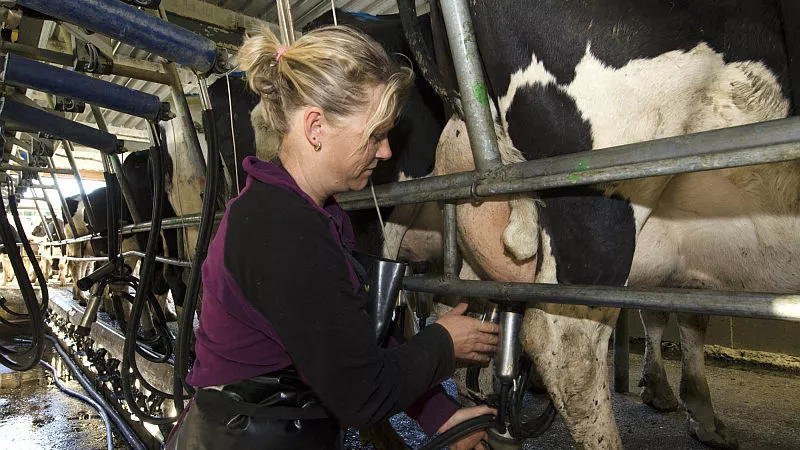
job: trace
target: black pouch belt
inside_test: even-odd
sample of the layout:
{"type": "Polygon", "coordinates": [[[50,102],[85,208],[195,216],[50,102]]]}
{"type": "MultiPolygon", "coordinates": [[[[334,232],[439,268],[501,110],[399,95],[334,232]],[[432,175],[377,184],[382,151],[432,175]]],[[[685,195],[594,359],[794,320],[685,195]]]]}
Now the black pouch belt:
{"type": "Polygon", "coordinates": [[[340,427],[337,421],[331,418],[317,402],[312,392],[291,371],[267,376],[255,377],[225,386],[222,390],[199,389],[181,422],[166,445],[164,450],[191,449],[284,449],[307,450],[338,450],[342,448],[340,427]]]}

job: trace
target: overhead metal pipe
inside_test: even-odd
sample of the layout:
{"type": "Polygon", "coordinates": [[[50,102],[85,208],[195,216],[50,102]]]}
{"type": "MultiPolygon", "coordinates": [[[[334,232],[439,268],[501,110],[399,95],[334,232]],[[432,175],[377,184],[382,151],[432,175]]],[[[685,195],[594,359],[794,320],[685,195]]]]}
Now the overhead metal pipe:
{"type": "Polygon", "coordinates": [[[57,169],[47,168],[28,166],[21,166],[6,164],[0,164],[0,171],[33,172],[38,172],[56,174],[67,175],[71,175],[72,171],[68,169],[57,169]]]}
{"type": "Polygon", "coordinates": [[[748,292],[658,288],[644,289],[599,286],[503,282],[447,279],[433,276],[413,276],[404,278],[403,289],[446,295],[455,295],[491,299],[501,302],[552,303],[635,309],[647,309],[693,313],[785,320],[800,322],[800,295],[748,292]]]}
{"type": "MultiPolygon", "coordinates": [[[[42,49],[36,47],[0,40],[0,52],[5,53],[11,53],[40,61],[71,67],[74,65],[74,57],[70,54],[52,50],[42,49]]],[[[168,85],[171,79],[167,74],[155,71],[143,69],[138,67],[122,64],[115,61],[111,68],[111,74],[115,75],[168,85]]]]}
{"type": "MultiPolygon", "coordinates": [[[[136,224],[141,221],[141,216],[135,204],[132,200],[133,196],[123,172],[121,163],[119,159],[118,155],[110,155],[110,161],[113,171],[118,181],[124,199],[133,220],[136,224]]],[[[91,111],[99,129],[103,131],[108,131],[107,125],[100,109],[95,104],[90,105],[91,111]]]]}
{"type": "Polygon", "coordinates": [[[11,53],[33,59],[65,66],[72,66],[74,57],[73,55],[56,51],[48,50],[22,44],[10,42],[5,40],[0,40],[0,52],[5,53],[11,53]]]}
{"type": "Polygon", "coordinates": [[[171,78],[168,74],[156,71],[139,68],[137,67],[120,64],[115,62],[111,69],[111,74],[123,77],[135,79],[167,85],[171,84],[171,78]]]}
{"type": "Polygon", "coordinates": [[[44,92],[61,97],[68,97],[131,115],[153,120],[169,119],[169,106],[156,96],[135,90],[80,73],[12,54],[5,54],[4,67],[0,74],[0,79],[6,83],[16,86],[44,92]]]}
{"type": "Polygon", "coordinates": [[[41,13],[92,31],[97,32],[189,67],[203,73],[211,72],[217,61],[217,45],[209,39],[200,36],[185,29],[161,20],[135,7],[116,0],[17,0],[17,4],[32,9],[41,13]]]}
{"type": "Polygon", "coordinates": [[[14,125],[24,129],[40,131],[58,138],[67,140],[108,153],[116,153],[122,150],[121,142],[113,135],[51,113],[45,110],[19,102],[9,97],[2,97],[0,101],[0,119],[10,122],[14,125]]]}
{"type": "MultiPolygon", "coordinates": [[[[182,82],[174,62],[168,61],[163,63],[163,67],[166,73],[170,76],[171,80],[169,84],[177,117],[180,122],[180,127],[184,136],[184,141],[189,148],[188,159],[190,170],[194,171],[196,175],[200,177],[204,176],[206,169],[206,164],[199,138],[192,118],[191,113],[183,88],[182,82]]],[[[162,18],[166,19],[166,12],[161,4],[159,8],[159,14],[162,18]]]]}
{"type": "Polygon", "coordinates": [[[466,0],[441,0],[441,7],[448,14],[443,14],[461,97],[469,139],[471,145],[476,168],[479,172],[484,173],[502,165],[489,103],[488,92],[483,76],[483,70],[468,6],[466,0]]]}
{"type": "Polygon", "coordinates": [[[64,150],[70,165],[72,169],[72,173],[79,189],[80,200],[84,206],[85,211],[89,213],[85,216],[89,218],[89,224],[90,230],[94,231],[97,230],[97,223],[92,206],[89,200],[84,187],[81,176],[73,155],[73,149],[72,145],[69,141],[65,140],[63,142],[64,146],[64,150]]]}

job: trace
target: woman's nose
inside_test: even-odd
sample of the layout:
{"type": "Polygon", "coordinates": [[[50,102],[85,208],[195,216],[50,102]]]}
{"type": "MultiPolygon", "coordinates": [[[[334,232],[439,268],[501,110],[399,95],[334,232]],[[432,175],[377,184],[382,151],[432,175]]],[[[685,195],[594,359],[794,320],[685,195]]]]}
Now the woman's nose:
{"type": "Polygon", "coordinates": [[[382,160],[386,160],[391,159],[392,153],[387,137],[379,143],[378,149],[376,153],[376,159],[382,160]]]}

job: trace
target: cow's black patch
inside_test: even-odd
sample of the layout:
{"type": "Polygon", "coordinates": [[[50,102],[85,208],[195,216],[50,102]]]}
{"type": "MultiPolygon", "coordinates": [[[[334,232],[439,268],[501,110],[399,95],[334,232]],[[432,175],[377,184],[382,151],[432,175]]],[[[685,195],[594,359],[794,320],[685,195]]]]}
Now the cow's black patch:
{"type": "Polygon", "coordinates": [[[508,111],[508,117],[519,119],[509,123],[509,137],[527,160],[537,159],[571,153],[578,151],[587,151],[592,149],[591,125],[582,118],[574,100],[551,84],[546,86],[537,85],[533,86],[528,85],[520,89],[508,111]]]}
{"type": "Polygon", "coordinates": [[[549,190],[541,193],[541,197],[545,204],[540,210],[540,217],[543,228],[551,237],[551,251],[556,261],[557,281],[564,284],[584,284],[622,286],[627,280],[632,263],[635,246],[635,225],[630,202],[619,198],[603,196],[601,192],[588,187],[575,187],[549,190]]]}
{"type": "Polygon", "coordinates": [[[237,167],[240,190],[244,188],[246,177],[242,167],[242,162],[245,157],[256,155],[255,137],[250,118],[250,112],[259,102],[259,97],[251,91],[243,79],[236,77],[232,77],[227,81],[223,76],[209,87],[209,94],[214,114],[215,128],[220,148],[220,153],[226,168],[228,169],[231,181],[235,184],[236,176],[233,167],[237,167]],[[233,113],[233,136],[231,126],[231,108],[233,113]],[[230,105],[229,100],[228,81],[230,84],[230,105]],[[234,141],[236,145],[236,157],[234,157],[234,141]]]}

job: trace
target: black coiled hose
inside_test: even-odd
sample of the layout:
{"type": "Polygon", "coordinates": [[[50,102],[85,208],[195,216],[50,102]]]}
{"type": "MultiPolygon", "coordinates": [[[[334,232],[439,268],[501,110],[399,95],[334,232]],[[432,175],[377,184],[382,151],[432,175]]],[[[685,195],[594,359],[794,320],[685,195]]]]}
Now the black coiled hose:
{"type": "MultiPolygon", "coordinates": [[[[40,291],[41,301],[39,309],[42,315],[47,311],[49,301],[49,297],[47,284],[43,274],[37,262],[37,256],[34,252],[27,237],[19,215],[16,202],[16,198],[12,196],[9,202],[9,207],[20,237],[21,242],[30,262],[40,286],[40,291]]],[[[25,280],[28,280],[26,272],[25,280]]]]}
{"type": "Polygon", "coordinates": [[[518,389],[514,392],[510,407],[510,423],[511,431],[515,438],[520,439],[525,439],[537,437],[547,431],[554,421],[556,414],[556,410],[552,402],[549,398],[544,411],[536,417],[529,421],[525,421],[522,417],[521,410],[531,368],[531,361],[527,358],[523,358],[522,367],[517,380],[518,389]]]}
{"type": "Polygon", "coordinates": [[[460,439],[470,434],[480,430],[490,428],[495,424],[496,420],[495,416],[491,415],[483,415],[471,419],[461,423],[442,433],[430,442],[418,450],[439,450],[460,439]]]}
{"type": "Polygon", "coordinates": [[[219,177],[219,167],[220,163],[218,138],[214,127],[215,123],[212,109],[203,109],[203,121],[208,147],[208,161],[206,169],[206,190],[204,194],[198,237],[184,301],[184,306],[181,313],[177,343],[175,349],[175,356],[173,392],[174,405],[179,415],[183,412],[183,389],[194,392],[184,379],[188,370],[187,363],[190,338],[193,334],[193,320],[200,288],[202,265],[207,255],[207,251],[211,238],[216,207],[215,200],[217,196],[219,177]]]}
{"type": "Polygon", "coordinates": [[[131,366],[135,363],[137,330],[144,306],[145,299],[153,280],[155,265],[155,258],[160,237],[161,221],[154,218],[161,218],[164,193],[163,149],[157,125],[150,123],[152,133],[155,144],[150,150],[153,178],[154,191],[152,219],[145,254],[142,264],[139,284],[131,311],[130,322],[125,334],[122,363],[120,372],[124,397],[129,408],[140,420],[158,425],[165,425],[170,424],[176,419],[173,417],[159,417],[153,416],[141,410],[137,404],[132,391],[131,366]]]}
{"type": "MultiPolygon", "coordinates": [[[[6,249],[15,274],[28,312],[27,316],[31,326],[31,344],[24,352],[0,347],[0,363],[7,367],[17,371],[26,371],[37,365],[44,352],[44,331],[42,307],[47,308],[47,297],[44,298],[41,306],[38,301],[34,290],[27,275],[22,258],[16,245],[16,240],[11,226],[8,221],[5,207],[0,198],[0,233],[6,245],[6,249]],[[14,355],[15,359],[10,359],[10,355],[14,355]]],[[[9,206],[18,221],[18,213],[14,214],[16,211],[14,194],[9,192],[9,206]]],[[[20,237],[24,242],[23,231],[20,226],[20,237]]],[[[47,293],[46,288],[42,292],[47,293]]],[[[41,274],[40,270],[37,275],[41,274]]]]}

